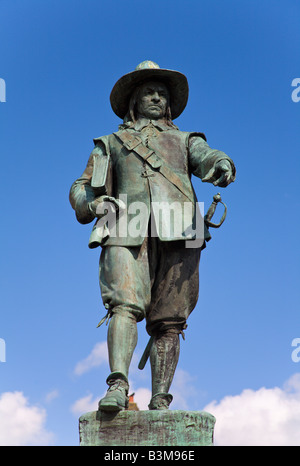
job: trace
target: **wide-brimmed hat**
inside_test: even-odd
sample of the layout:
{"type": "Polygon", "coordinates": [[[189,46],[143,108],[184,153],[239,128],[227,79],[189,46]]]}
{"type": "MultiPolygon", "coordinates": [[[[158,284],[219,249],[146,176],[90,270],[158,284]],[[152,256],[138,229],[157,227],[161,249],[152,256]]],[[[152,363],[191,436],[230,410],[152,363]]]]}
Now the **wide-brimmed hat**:
{"type": "Polygon", "coordinates": [[[112,108],[116,115],[123,119],[127,113],[131,96],[135,88],[142,83],[150,80],[161,81],[167,85],[170,95],[170,103],[172,120],[173,119],[177,118],[183,111],[187,103],[189,90],[186,76],[179,72],[174,70],[162,69],[154,62],[147,60],[138,65],[135,70],[121,77],[116,83],[111,91],[110,100],[112,108]]]}

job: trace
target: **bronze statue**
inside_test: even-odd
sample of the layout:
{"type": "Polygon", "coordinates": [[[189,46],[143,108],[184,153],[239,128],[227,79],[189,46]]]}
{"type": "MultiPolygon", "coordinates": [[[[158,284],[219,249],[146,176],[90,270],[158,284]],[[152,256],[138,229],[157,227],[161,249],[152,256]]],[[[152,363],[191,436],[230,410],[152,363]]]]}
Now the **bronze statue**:
{"type": "Polygon", "coordinates": [[[200,254],[210,236],[208,228],[212,210],[202,230],[202,242],[197,235],[197,221],[200,217],[196,196],[191,183],[191,174],[217,186],[225,187],[235,179],[235,166],[231,159],[223,152],[210,148],[203,133],[180,131],[172,121],[184,111],[188,98],[188,85],[186,77],[179,72],[165,69],[150,61],[144,61],[133,71],[120,78],[113,88],[110,98],[113,111],[124,121],[117,131],[109,135],[94,139],[94,147],[82,176],[73,183],[70,192],[70,201],[79,222],[85,224],[97,219],[89,243],[90,248],[101,246],[99,277],[103,303],[107,311],[106,317],[109,321],[107,341],[111,374],[107,378],[108,390],[106,395],[99,403],[99,410],[114,411],[126,409],[128,405],[128,372],[133,353],[137,343],[137,323],[145,319],[147,331],[151,338],[140,365],[142,369],[149,353],[152,373],[152,397],[148,409],[168,409],[172,396],[169,392],[179,357],[179,338],[186,326],[186,322],[198,299],[199,266],[200,254]]]}

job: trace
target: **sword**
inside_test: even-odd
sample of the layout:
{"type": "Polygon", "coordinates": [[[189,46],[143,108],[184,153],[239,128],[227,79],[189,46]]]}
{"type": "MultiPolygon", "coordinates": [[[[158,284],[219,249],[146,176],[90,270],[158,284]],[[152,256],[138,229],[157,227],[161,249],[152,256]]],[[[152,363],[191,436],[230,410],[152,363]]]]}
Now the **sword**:
{"type": "Polygon", "coordinates": [[[155,337],[151,336],[146,347],[139,363],[138,368],[141,370],[143,370],[147,361],[149,357],[151,348],[155,337]]]}

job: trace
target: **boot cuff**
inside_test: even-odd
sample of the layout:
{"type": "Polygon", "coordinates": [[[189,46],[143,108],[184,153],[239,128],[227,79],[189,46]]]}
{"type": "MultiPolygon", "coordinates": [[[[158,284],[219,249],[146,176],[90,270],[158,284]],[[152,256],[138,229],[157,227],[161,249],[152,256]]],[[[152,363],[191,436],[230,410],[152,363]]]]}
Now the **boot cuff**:
{"type": "Polygon", "coordinates": [[[127,383],[128,385],[128,380],[126,376],[123,373],[119,372],[112,372],[107,378],[106,382],[109,386],[117,380],[121,380],[127,383]]]}

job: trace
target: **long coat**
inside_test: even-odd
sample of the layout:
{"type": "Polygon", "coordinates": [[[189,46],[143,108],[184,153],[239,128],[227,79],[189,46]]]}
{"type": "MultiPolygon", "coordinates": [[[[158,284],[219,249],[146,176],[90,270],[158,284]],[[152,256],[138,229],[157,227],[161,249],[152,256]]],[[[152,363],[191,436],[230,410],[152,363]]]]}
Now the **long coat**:
{"type": "Polygon", "coordinates": [[[105,157],[109,158],[109,177],[106,184],[106,193],[125,202],[127,208],[121,214],[111,215],[108,222],[105,217],[100,221],[96,221],[89,242],[89,247],[120,245],[119,246],[140,246],[147,234],[157,235],[161,241],[192,240],[202,235],[203,239],[208,240],[210,236],[202,220],[202,227],[195,193],[191,181],[192,174],[207,182],[214,182],[215,164],[222,160],[229,160],[235,178],[235,168],[233,162],[224,152],[210,148],[203,133],[182,132],[174,126],[169,126],[165,122],[143,119],[133,124],[121,125],[121,130],[110,135],[94,139],[95,147],[90,156],[86,168],[81,177],[74,182],[70,191],[70,201],[79,222],[85,224],[93,221],[95,217],[88,207],[88,203],[95,199],[100,193],[92,181],[98,161],[105,157]],[[151,233],[148,229],[151,224],[151,233]]]}

